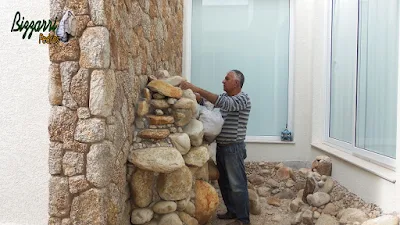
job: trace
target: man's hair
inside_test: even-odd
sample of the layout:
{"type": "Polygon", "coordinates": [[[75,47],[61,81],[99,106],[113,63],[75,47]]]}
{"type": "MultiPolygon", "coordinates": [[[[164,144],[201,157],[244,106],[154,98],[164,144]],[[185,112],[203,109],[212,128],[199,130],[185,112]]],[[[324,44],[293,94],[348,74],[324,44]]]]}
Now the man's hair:
{"type": "Polygon", "coordinates": [[[234,72],[236,79],[238,79],[240,83],[240,87],[242,88],[245,80],[244,76],[242,72],[238,70],[232,70],[230,71],[234,72]]]}

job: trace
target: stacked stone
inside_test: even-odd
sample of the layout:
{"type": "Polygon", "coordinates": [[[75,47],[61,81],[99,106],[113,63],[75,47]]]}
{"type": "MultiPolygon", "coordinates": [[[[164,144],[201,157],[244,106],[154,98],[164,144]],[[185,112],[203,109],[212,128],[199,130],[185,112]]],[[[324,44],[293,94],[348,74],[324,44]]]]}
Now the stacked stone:
{"type": "Polygon", "coordinates": [[[194,93],[190,90],[183,91],[178,87],[183,78],[179,76],[169,77],[168,71],[159,71],[156,77],[151,77],[147,87],[143,89],[141,99],[138,104],[135,137],[128,159],[132,164],[128,164],[132,196],[132,204],[131,223],[136,224],[156,224],[163,225],[172,224],[176,225],[183,224],[203,224],[210,220],[219,203],[217,192],[209,183],[208,162],[210,158],[207,145],[203,143],[203,124],[196,119],[197,105],[194,93]]]}
{"type": "Polygon", "coordinates": [[[132,145],[135,127],[135,109],[138,99],[139,91],[148,83],[148,77],[160,68],[165,68],[176,73],[181,74],[182,50],[182,32],[183,4],[181,0],[170,1],[76,0],[50,0],[50,20],[59,22],[67,10],[71,10],[76,18],[76,36],[72,37],[65,43],[61,42],[49,46],[50,64],[49,100],[52,106],[49,123],[50,148],[49,153],[49,168],[51,176],[49,184],[49,224],[56,225],[83,224],[130,224],[130,214],[131,210],[129,187],[127,180],[127,161],[129,149],[132,145]]]}

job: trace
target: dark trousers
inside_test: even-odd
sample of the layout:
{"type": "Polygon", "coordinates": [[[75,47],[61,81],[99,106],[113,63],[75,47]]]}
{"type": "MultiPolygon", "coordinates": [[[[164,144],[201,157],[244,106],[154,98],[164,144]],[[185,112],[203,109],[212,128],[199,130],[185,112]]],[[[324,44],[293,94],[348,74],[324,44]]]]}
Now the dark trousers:
{"type": "Polygon", "coordinates": [[[247,182],[247,177],[245,171],[244,159],[247,157],[246,148],[244,141],[239,143],[235,143],[228,145],[217,144],[216,158],[217,162],[217,167],[220,175],[218,181],[222,196],[228,212],[235,213],[238,219],[239,220],[246,224],[250,222],[249,213],[249,200],[247,182]]]}

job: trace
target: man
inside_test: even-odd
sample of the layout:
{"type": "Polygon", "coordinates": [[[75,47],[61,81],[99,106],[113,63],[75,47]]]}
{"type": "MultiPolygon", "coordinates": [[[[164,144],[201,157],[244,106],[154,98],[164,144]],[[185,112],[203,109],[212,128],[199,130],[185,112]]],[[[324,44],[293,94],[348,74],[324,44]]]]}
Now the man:
{"type": "Polygon", "coordinates": [[[220,175],[218,181],[223,199],[227,209],[226,213],[217,215],[219,219],[237,219],[228,225],[237,225],[250,224],[249,211],[249,201],[247,185],[247,179],[245,171],[244,160],[247,156],[244,140],[246,135],[248,118],[250,113],[251,103],[247,94],[242,91],[244,80],[243,74],[237,70],[229,71],[222,82],[225,93],[217,95],[195,86],[187,82],[181,82],[181,89],[192,89],[193,92],[197,93],[215,105],[220,111],[224,119],[224,123],[221,132],[216,138],[217,146],[217,165],[220,175]]]}

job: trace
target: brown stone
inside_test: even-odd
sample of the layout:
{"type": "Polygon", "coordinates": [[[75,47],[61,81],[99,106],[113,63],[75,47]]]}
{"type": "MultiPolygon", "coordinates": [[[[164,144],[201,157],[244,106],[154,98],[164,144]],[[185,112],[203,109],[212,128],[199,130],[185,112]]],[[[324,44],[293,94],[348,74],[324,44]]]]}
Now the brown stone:
{"type": "Polygon", "coordinates": [[[68,178],[66,177],[53,176],[50,178],[49,187],[49,215],[52,216],[60,217],[68,215],[69,209],[71,205],[68,187],[68,178]]]}
{"type": "Polygon", "coordinates": [[[250,189],[248,190],[249,196],[249,205],[250,213],[254,215],[258,215],[261,214],[261,205],[259,200],[259,196],[257,195],[256,191],[250,189]]]}
{"type": "Polygon", "coordinates": [[[160,116],[151,115],[147,116],[149,120],[150,125],[158,125],[173,124],[174,122],[174,117],[170,116],[160,116]]]}
{"type": "Polygon", "coordinates": [[[195,210],[196,208],[195,214],[195,218],[198,220],[199,224],[204,224],[206,223],[212,218],[216,211],[219,204],[219,200],[218,195],[216,191],[212,185],[207,182],[199,180],[196,180],[195,185],[195,210]]]}
{"type": "Polygon", "coordinates": [[[146,207],[152,202],[153,194],[153,188],[155,181],[155,179],[154,172],[149,171],[140,169],[136,169],[138,170],[132,175],[131,184],[132,196],[135,204],[140,207],[146,207]]]}
{"type": "Polygon", "coordinates": [[[76,75],[72,78],[70,90],[72,97],[80,107],[88,107],[89,103],[89,71],[86,69],[81,68],[76,75]]]}
{"type": "Polygon", "coordinates": [[[208,163],[209,179],[212,180],[218,180],[219,178],[219,172],[213,160],[209,160],[208,163]]]}
{"type": "Polygon", "coordinates": [[[331,176],[332,170],[332,164],[331,159],[327,156],[317,156],[316,160],[313,161],[312,166],[313,171],[314,169],[321,175],[331,176]]]}
{"type": "Polygon", "coordinates": [[[140,101],[138,105],[137,113],[139,117],[140,116],[141,117],[145,115],[149,112],[149,103],[148,105],[147,101],[140,101]]]}
{"type": "Polygon", "coordinates": [[[192,188],[192,174],[190,170],[187,166],[183,166],[183,167],[170,173],[163,173],[158,176],[157,183],[157,190],[161,198],[165,200],[181,200],[186,198],[190,195],[190,191],[192,188]]]}
{"type": "Polygon", "coordinates": [[[270,197],[267,199],[267,203],[270,205],[271,205],[275,206],[280,207],[281,203],[281,200],[278,198],[274,197],[270,197]]]}
{"type": "Polygon", "coordinates": [[[147,139],[163,139],[167,137],[170,133],[171,132],[167,129],[147,129],[140,131],[138,134],[139,137],[147,139]]]}
{"type": "Polygon", "coordinates": [[[173,86],[164,81],[160,80],[153,80],[155,81],[151,81],[148,85],[148,88],[154,91],[169,97],[176,98],[178,99],[182,97],[182,93],[183,94],[181,89],[173,86]]]}
{"type": "Polygon", "coordinates": [[[145,100],[149,102],[150,101],[152,97],[151,98],[151,93],[149,89],[148,88],[144,88],[143,92],[144,96],[145,99],[147,99],[145,100]]]}
{"type": "Polygon", "coordinates": [[[282,167],[278,169],[276,175],[277,179],[281,181],[286,180],[292,177],[293,177],[293,170],[290,168],[286,167],[282,167]]]}
{"type": "Polygon", "coordinates": [[[76,15],[80,15],[89,14],[89,8],[88,1],[86,0],[66,0],[66,7],[72,11],[76,15]]]}
{"type": "Polygon", "coordinates": [[[61,41],[56,44],[53,44],[49,45],[49,51],[50,61],[53,62],[74,61],[75,61],[79,60],[80,56],[80,50],[79,43],[78,39],[74,38],[71,38],[67,43],[61,42],[61,41]]]}
{"type": "Polygon", "coordinates": [[[152,101],[151,99],[151,104],[154,108],[159,109],[166,109],[170,107],[167,101],[163,99],[153,99],[152,101]]]}
{"type": "Polygon", "coordinates": [[[307,203],[307,197],[309,194],[313,194],[316,186],[316,183],[313,177],[309,176],[307,179],[303,194],[302,198],[303,202],[307,203]]]}
{"type": "Polygon", "coordinates": [[[108,201],[107,192],[105,188],[100,190],[96,189],[91,189],[87,191],[74,198],[72,205],[70,215],[71,213],[71,219],[73,222],[73,224],[84,224],[103,225],[108,224],[107,221],[108,204],[107,206],[108,201]]]}
{"type": "Polygon", "coordinates": [[[53,141],[60,142],[73,141],[74,137],[75,128],[78,120],[77,114],[73,111],[68,109],[68,108],[61,106],[54,106],[52,109],[50,119],[48,130],[49,130],[50,140],[53,141]]]}
{"type": "Polygon", "coordinates": [[[63,97],[62,86],[60,70],[59,64],[52,63],[49,68],[49,73],[50,77],[48,89],[49,97],[49,101],[51,105],[61,105],[62,103],[63,97]]]}
{"type": "Polygon", "coordinates": [[[90,20],[90,19],[89,15],[79,15],[81,16],[76,16],[76,29],[75,33],[76,37],[80,37],[82,36],[83,32],[86,28],[88,23],[90,20]]]}

